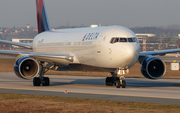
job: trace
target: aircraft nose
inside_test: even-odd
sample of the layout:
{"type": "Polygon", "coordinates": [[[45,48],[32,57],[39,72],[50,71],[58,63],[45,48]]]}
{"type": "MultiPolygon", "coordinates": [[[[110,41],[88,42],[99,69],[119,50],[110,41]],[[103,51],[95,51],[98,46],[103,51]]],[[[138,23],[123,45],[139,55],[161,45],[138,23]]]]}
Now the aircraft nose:
{"type": "Polygon", "coordinates": [[[138,45],[134,45],[130,44],[126,46],[124,46],[122,47],[121,50],[122,53],[121,54],[126,63],[126,66],[130,68],[131,67],[134,65],[139,55],[139,50],[137,46],[138,45]]]}

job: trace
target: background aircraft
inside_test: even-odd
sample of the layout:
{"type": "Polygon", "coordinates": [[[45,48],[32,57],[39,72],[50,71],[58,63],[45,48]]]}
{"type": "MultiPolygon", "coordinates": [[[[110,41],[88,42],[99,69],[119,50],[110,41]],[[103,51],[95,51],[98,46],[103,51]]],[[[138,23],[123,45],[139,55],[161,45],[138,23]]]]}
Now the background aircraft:
{"type": "Polygon", "coordinates": [[[179,52],[180,49],[163,50],[159,51],[140,52],[139,42],[136,36],[132,31],[127,28],[120,26],[107,26],[103,27],[81,28],[73,29],[55,30],[51,30],[48,19],[46,15],[45,5],[43,0],[36,0],[37,11],[37,15],[38,35],[34,38],[32,46],[31,44],[20,43],[2,40],[0,40],[1,43],[9,44],[23,47],[34,50],[32,52],[12,51],[8,51],[0,50],[0,54],[4,54],[14,56],[16,56],[16,61],[14,65],[14,71],[17,76],[23,79],[33,79],[34,86],[40,86],[41,84],[44,86],[49,86],[50,82],[49,77],[44,77],[44,72],[45,74],[48,70],[71,71],[91,71],[110,72],[112,75],[112,77],[106,77],[106,85],[111,86],[115,84],[118,89],[121,85],[124,89],[126,86],[126,82],[123,75],[128,73],[130,68],[135,64],[137,60],[141,63],[141,71],[143,75],[147,78],[152,79],[156,79],[160,78],[165,74],[166,70],[166,66],[164,62],[159,58],[152,55],[164,55],[168,53],[179,52]]]}

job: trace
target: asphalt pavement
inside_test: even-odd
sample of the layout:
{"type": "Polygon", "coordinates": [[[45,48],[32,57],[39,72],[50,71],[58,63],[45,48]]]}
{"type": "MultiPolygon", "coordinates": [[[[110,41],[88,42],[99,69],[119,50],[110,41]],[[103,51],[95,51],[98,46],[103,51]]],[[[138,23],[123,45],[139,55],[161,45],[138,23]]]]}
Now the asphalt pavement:
{"type": "Polygon", "coordinates": [[[150,103],[161,104],[169,104],[180,105],[180,79],[167,79],[151,80],[143,78],[126,78],[127,86],[126,88],[117,88],[114,86],[105,86],[105,77],[95,77],[81,76],[59,75],[47,75],[50,79],[50,86],[33,86],[32,80],[24,80],[19,78],[12,72],[1,72],[0,75],[0,93],[12,93],[19,94],[42,95],[47,95],[64,97],[83,98],[94,99],[111,100],[115,101],[136,102],[150,103]],[[67,91],[67,93],[64,92],[67,91]]]}

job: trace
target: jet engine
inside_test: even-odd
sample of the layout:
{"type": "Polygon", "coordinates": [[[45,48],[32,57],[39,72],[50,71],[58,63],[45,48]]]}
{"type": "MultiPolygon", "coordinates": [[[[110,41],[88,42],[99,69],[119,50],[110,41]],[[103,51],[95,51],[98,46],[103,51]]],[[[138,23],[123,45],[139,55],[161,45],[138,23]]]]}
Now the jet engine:
{"type": "Polygon", "coordinates": [[[156,57],[155,57],[151,56],[153,57],[149,57],[145,59],[141,65],[141,72],[144,76],[145,77],[151,79],[158,79],[164,76],[164,75],[166,71],[166,65],[160,58],[156,57]]]}
{"type": "Polygon", "coordinates": [[[19,59],[15,62],[14,67],[15,74],[19,77],[23,79],[31,79],[33,78],[38,74],[39,70],[39,64],[34,58],[28,57],[23,57],[19,59]]]}

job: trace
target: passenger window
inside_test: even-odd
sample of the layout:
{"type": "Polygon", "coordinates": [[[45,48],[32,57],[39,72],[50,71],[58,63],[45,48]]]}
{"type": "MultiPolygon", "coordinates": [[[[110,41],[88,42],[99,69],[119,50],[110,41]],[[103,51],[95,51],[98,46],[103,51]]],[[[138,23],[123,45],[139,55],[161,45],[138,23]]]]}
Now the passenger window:
{"type": "Polygon", "coordinates": [[[120,42],[127,42],[127,39],[125,38],[120,38],[120,42]]]}

